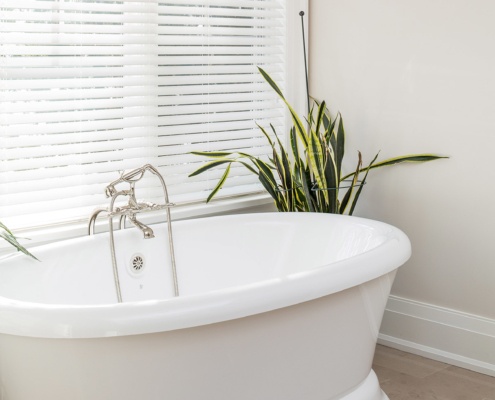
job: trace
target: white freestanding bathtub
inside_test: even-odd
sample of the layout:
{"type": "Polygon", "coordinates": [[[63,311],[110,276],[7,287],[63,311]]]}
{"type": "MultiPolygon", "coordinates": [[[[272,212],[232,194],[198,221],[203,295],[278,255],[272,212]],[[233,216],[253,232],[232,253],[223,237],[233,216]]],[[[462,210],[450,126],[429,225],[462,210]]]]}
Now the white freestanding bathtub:
{"type": "Polygon", "coordinates": [[[410,245],[406,236],[394,227],[374,221],[338,215],[303,213],[276,213],[214,217],[173,223],[180,296],[174,298],[165,224],[152,226],[157,237],[146,241],[135,227],[116,232],[115,240],[123,303],[116,302],[108,233],[104,233],[31,249],[42,262],[37,262],[22,255],[9,256],[0,261],[0,362],[1,400],[347,400],[383,400],[388,398],[380,389],[371,365],[380,324],[395,272],[410,256],[410,245]],[[143,267],[137,272],[129,267],[137,254],[143,262],[143,267]]]}

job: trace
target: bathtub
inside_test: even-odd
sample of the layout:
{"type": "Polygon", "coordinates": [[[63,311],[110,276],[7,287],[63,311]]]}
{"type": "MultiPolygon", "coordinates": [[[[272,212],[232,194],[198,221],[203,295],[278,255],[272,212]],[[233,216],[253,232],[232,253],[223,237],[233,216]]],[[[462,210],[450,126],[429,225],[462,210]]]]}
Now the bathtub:
{"type": "Polygon", "coordinates": [[[154,225],[155,239],[144,240],[137,229],[131,228],[115,232],[117,259],[123,302],[117,304],[108,237],[106,233],[56,243],[31,249],[42,263],[18,254],[0,260],[0,366],[1,400],[332,400],[387,400],[371,367],[380,324],[395,272],[410,257],[410,245],[406,236],[396,228],[379,222],[347,216],[305,213],[267,213],[205,218],[173,223],[175,249],[180,297],[174,297],[165,225],[154,225]]]}

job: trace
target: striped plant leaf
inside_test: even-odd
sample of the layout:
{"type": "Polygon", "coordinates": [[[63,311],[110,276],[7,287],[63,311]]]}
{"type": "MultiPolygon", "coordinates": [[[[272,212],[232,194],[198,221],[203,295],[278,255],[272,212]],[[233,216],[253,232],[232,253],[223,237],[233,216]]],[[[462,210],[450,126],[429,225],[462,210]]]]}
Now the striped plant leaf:
{"type": "Polygon", "coordinates": [[[339,112],[338,121],[337,132],[334,151],[335,156],[335,160],[338,182],[341,178],[341,169],[345,151],[345,134],[343,121],[339,112]]]}
{"type": "Polygon", "coordinates": [[[310,140],[310,144],[308,153],[311,169],[311,171],[314,175],[315,180],[318,186],[318,188],[322,190],[324,199],[328,204],[328,193],[325,189],[327,188],[327,182],[325,176],[325,166],[323,163],[324,158],[322,144],[315,132],[311,130],[310,140]]]}
{"type": "Polygon", "coordinates": [[[207,204],[217,193],[222,187],[226,180],[230,172],[231,164],[229,164],[225,170],[224,173],[208,197],[206,201],[207,204]]]}
{"type": "Polygon", "coordinates": [[[303,123],[298,115],[292,107],[285,98],[282,92],[278,86],[273,80],[262,68],[258,67],[259,71],[267,82],[274,90],[284,102],[289,110],[295,127],[298,134],[305,147],[308,147],[308,140],[306,130],[303,123]]]}
{"type": "MultiPolygon", "coordinates": [[[[385,166],[388,166],[406,162],[419,163],[437,160],[440,159],[447,159],[450,157],[431,154],[424,153],[426,154],[417,154],[407,155],[396,157],[391,158],[384,160],[372,165],[369,169],[373,169],[385,166]]],[[[347,179],[353,176],[355,172],[345,175],[341,180],[347,179]]],[[[365,172],[369,168],[364,168],[359,171],[359,173],[365,172]]]]}
{"type": "Polygon", "coordinates": [[[237,162],[241,164],[245,167],[251,172],[254,174],[258,175],[259,173],[259,172],[255,170],[252,166],[245,162],[238,159],[236,159],[235,162],[237,162]]]}
{"type": "Polygon", "coordinates": [[[337,214],[338,210],[339,180],[338,179],[337,167],[335,161],[335,157],[333,151],[331,147],[326,147],[327,151],[326,163],[325,168],[325,175],[326,183],[325,192],[328,197],[328,212],[337,214]]]}
{"type": "Polygon", "coordinates": [[[190,174],[189,173],[189,177],[197,176],[198,175],[208,170],[223,164],[232,162],[235,160],[229,159],[219,159],[221,160],[217,160],[209,162],[205,164],[190,174]]]}
{"type": "Polygon", "coordinates": [[[284,172],[284,179],[286,186],[286,190],[292,191],[293,187],[293,177],[291,171],[291,164],[287,153],[285,150],[284,146],[275,130],[274,126],[271,123],[270,126],[276,138],[278,144],[282,165],[284,172]]]}
{"type": "MultiPolygon", "coordinates": [[[[271,161],[274,167],[268,166],[277,171],[280,181],[280,189],[275,189],[280,193],[280,197],[283,198],[283,202],[289,210],[292,206],[293,202],[293,192],[292,194],[293,183],[289,160],[282,144],[273,125],[270,124],[273,133],[279,145],[279,151],[277,151],[277,147],[263,127],[258,125],[272,147],[273,157],[271,161]]],[[[269,182],[271,177],[267,176],[267,178],[269,182]]]]}
{"type": "Polygon", "coordinates": [[[354,189],[358,182],[359,173],[357,172],[361,169],[362,163],[362,157],[361,152],[358,151],[358,161],[356,169],[356,172],[350,184],[350,186],[344,196],[341,203],[339,210],[339,214],[344,214],[347,207],[352,196],[354,189]]]}
{"type": "Polygon", "coordinates": [[[317,205],[315,192],[311,190],[311,175],[308,167],[306,166],[301,169],[302,175],[302,183],[303,189],[308,207],[308,211],[313,212],[317,212],[317,205]]]}
{"type": "Polygon", "coordinates": [[[266,131],[262,126],[257,123],[256,124],[257,126],[261,131],[264,135],[267,140],[272,147],[274,147],[274,144],[270,137],[266,131]]]}
{"type": "Polygon", "coordinates": [[[290,141],[292,152],[294,158],[294,162],[297,163],[301,163],[299,151],[299,146],[297,142],[297,138],[296,134],[295,129],[293,126],[290,131],[290,141]]]}
{"type": "Polygon", "coordinates": [[[11,245],[18,251],[19,251],[32,258],[38,261],[39,261],[39,259],[31,253],[23,246],[19,243],[18,238],[13,234],[11,230],[8,229],[6,225],[0,222],[0,229],[4,230],[0,233],[0,237],[2,238],[11,245]]]}
{"type": "Polygon", "coordinates": [[[10,229],[0,221],[0,228],[4,230],[8,234],[13,236],[13,235],[12,231],[8,230],[10,229]]]}
{"type": "Polygon", "coordinates": [[[271,181],[269,179],[268,180],[264,174],[260,173],[258,176],[261,183],[273,199],[278,210],[281,211],[288,211],[284,201],[282,201],[280,197],[276,187],[273,186],[271,181]]]}
{"type": "Polygon", "coordinates": [[[259,171],[258,178],[261,183],[265,188],[270,195],[274,200],[278,209],[287,211],[287,205],[278,189],[278,185],[269,165],[260,159],[253,157],[252,162],[258,167],[259,171]]]}
{"type": "Polygon", "coordinates": [[[319,136],[320,134],[320,129],[323,124],[324,127],[323,121],[324,121],[326,105],[325,101],[322,101],[318,108],[318,113],[315,125],[316,125],[315,130],[315,131],[319,136]]]}
{"type": "MultiPolygon", "coordinates": [[[[356,206],[356,205],[366,181],[368,174],[374,163],[378,157],[379,153],[378,152],[365,170],[365,174],[362,180],[354,197],[349,213],[349,215],[352,215],[356,206]]],[[[355,174],[356,177],[360,174],[355,174]]]]}
{"type": "Polygon", "coordinates": [[[259,175],[262,175],[269,182],[271,187],[275,190],[277,189],[278,185],[276,180],[269,165],[260,159],[252,159],[255,164],[259,169],[259,175]]]}
{"type": "MultiPolygon", "coordinates": [[[[326,105],[324,108],[324,112],[322,116],[322,123],[324,130],[324,137],[326,145],[332,145],[335,152],[335,146],[330,141],[336,141],[336,136],[334,132],[335,125],[337,121],[337,117],[332,121],[330,113],[326,105]]],[[[318,107],[321,103],[314,99],[313,100],[318,107]]]]}
{"type": "Polygon", "coordinates": [[[201,152],[199,151],[192,151],[191,154],[213,158],[221,158],[229,156],[233,154],[232,152],[228,152],[210,151],[201,152]]]}

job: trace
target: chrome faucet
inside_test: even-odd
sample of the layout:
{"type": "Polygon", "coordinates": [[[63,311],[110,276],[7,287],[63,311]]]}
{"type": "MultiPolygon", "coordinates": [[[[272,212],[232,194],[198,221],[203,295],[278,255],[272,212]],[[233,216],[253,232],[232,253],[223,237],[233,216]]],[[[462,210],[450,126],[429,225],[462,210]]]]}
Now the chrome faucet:
{"type": "MultiPolygon", "coordinates": [[[[115,181],[106,188],[105,192],[107,196],[112,198],[110,208],[109,217],[118,216],[125,222],[125,218],[127,217],[135,227],[142,231],[145,239],[154,238],[154,232],[150,227],[137,220],[136,214],[141,212],[148,211],[161,207],[151,203],[140,203],[136,200],[135,193],[135,181],[128,182],[130,186],[129,190],[116,191],[115,186],[115,182],[120,183],[120,180],[115,181]],[[114,203],[117,197],[123,195],[128,196],[128,204],[124,206],[113,209],[114,203]]],[[[121,223],[118,227],[121,228],[121,223]]]]}
{"type": "Polygon", "coordinates": [[[122,302],[115,251],[115,245],[113,231],[113,218],[116,216],[120,217],[119,230],[122,226],[122,222],[127,218],[135,226],[142,231],[145,239],[154,238],[154,231],[148,226],[139,221],[136,216],[138,213],[165,209],[167,216],[168,236],[175,296],[179,295],[175,258],[173,242],[170,209],[174,204],[169,202],[167,189],[163,178],[157,169],[149,164],[126,173],[122,173],[118,179],[110,183],[105,189],[106,198],[111,198],[109,209],[99,208],[91,215],[89,222],[88,229],[89,236],[93,233],[96,219],[100,213],[105,212],[109,222],[110,243],[111,249],[114,278],[118,301],[122,302]],[[156,204],[148,202],[138,202],[135,195],[135,183],[143,178],[146,171],[149,171],[158,177],[161,183],[165,200],[165,204],[156,204]],[[122,206],[114,207],[116,199],[121,196],[129,197],[126,205],[122,206]],[[115,186],[121,183],[129,183],[129,189],[125,190],[117,190],[115,186]]]}

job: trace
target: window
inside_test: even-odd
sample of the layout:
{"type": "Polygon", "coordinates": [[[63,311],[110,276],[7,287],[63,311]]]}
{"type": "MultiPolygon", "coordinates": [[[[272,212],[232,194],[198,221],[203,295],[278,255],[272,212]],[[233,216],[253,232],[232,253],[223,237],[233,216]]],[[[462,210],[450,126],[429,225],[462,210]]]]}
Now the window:
{"type": "MultiPolygon", "coordinates": [[[[283,134],[287,120],[283,106],[258,72],[256,66],[264,67],[282,87],[288,91],[287,0],[188,0],[168,2],[121,0],[0,0],[0,64],[2,79],[0,90],[0,218],[11,228],[21,228],[86,219],[96,206],[106,203],[103,193],[105,185],[118,177],[118,172],[150,163],[158,167],[166,180],[171,200],[177,203],[203,201],[220,176],[221,170],[193,178],[186,177],[205,160],[189,153],[194,150],[243,150],[255,154],[271,154],[255,123],[267,126],[271,123],[283,134]]],[[[221,196],[244,195],[262,190],[256,177],[243,168],[233,169],[221,196]]],[[[151,176],[138,193],[139,198],[154,198],[162,192],[158,182],[151,176]]]]}

